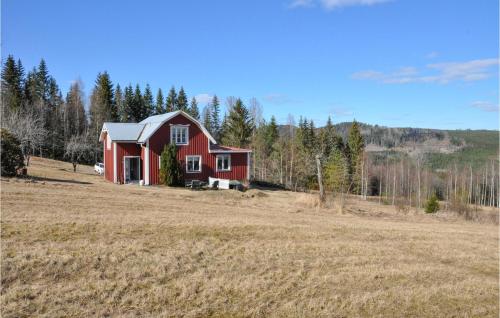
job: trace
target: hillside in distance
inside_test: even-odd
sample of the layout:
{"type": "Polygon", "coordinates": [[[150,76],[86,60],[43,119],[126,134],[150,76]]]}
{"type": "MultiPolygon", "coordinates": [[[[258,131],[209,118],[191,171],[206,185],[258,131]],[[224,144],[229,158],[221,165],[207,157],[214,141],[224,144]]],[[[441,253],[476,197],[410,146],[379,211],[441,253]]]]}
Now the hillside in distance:
{"type": "MultiPolygon", "coordinates": [[[[376,164],[386,162],[387,159],[406,157],[414,158],[421,157],[428,166],[434,169],[444,168],[450,164],[480,166],[492,160],[498,160],[499,150],[499,132],[494,130],[446,130],[422,128],[394,128],[367,124],[358,122],[365,141],[367,151],[376,164]]],[[[346,141],[352,122],[343,122],[334,125],[337,133],[346,141]]],[[[284,132],[288,130],[288,126],[282,126],[280,130],[284,132]]]]}
{"type": "MultiPolygon", "coordinates": [[[[435,169],[443,168],[452,163],[460,165],[482,165],[491,160],[498,160],[499,148],[499,132],[492,130],[448,130],[417,128],[394,128],[360,123],[361,130],[365,140],[367,151],[373,155],[382,158],[392,155],[405,155],[414,158],[420,155],[424,158],[426,164],[435,169]]],[[[346,140],[352,122],[344,122],[335,125],[336,131],[346,140]]]]}

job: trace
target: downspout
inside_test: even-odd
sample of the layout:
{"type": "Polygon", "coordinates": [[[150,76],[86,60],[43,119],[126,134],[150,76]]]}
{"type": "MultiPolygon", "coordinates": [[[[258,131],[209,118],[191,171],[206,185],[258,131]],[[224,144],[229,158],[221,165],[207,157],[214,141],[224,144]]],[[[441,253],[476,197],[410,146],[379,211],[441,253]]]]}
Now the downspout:
{"type": "Polygon", "coordinates": [[[114,179],[114,183],[118,183],[117,166],[117,153],[116,142],[113,142],[113,161],[114,179]]]}
{"type": "Polygon", "coordinates": [[[150,155],[149,138],[146,143],[145,156],[145,171],[144,184],[146,185],[150,185],[150,155]]]}

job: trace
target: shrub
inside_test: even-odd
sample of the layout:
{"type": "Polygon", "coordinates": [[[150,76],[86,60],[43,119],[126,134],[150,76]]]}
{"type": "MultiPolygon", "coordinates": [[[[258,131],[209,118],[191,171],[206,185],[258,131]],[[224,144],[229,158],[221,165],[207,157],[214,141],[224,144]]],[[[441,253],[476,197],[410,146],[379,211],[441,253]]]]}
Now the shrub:
{"type": "Polygon", "coordinates": [[[24,167],[24,160],[22,152],[20,147],[20,143],[17,138],[6,130],[1,128],[0,132],[1,146],[1,176],[14,176],[17,174],[17,170],[24,167]]]}
{"type": "Polygon", "coordinates": [[[433,194],[428,200],[425,205],[425,212],[428,213],[434,213],[438,211],[439,209],[439,203],[436,194],[433,194]]]}
{"type": "Polygon", "coordinates": [[[408,201],[404,198],[399,198],[397,199],[396,200],[396,210],[401,213],[407,214],[410,210],[410,207],[408,201]]]}
{"type": "Polygon", "coordinates": [[[164,147],[161,155],[160,168],[160,182],[168,186],[173,186],[180,185],[182,177],[181,168],[180,164],[177,159],[177,150],[175,144],[169,144],[164,147]]]}

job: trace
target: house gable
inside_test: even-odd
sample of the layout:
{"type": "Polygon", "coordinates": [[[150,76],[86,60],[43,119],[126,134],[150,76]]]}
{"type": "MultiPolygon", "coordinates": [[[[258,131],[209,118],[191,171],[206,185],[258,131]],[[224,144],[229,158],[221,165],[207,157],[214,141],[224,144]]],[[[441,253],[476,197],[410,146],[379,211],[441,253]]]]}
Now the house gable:
{"type": "Polygon", "coordinates": [[[191,123],[197,126],[207,137],[212,143],[216,144],[217,142],[204,126],[201,123],[185,112],[180,110],[178,111],[172,112],[161,115],[152,116],[147,118],[139,123],[144,125],[144,129],[138,139],[138,143],[144,143],[149,139],[166,123],[172,121],[175,117],[181,116],[187,119],[191,123]]]}

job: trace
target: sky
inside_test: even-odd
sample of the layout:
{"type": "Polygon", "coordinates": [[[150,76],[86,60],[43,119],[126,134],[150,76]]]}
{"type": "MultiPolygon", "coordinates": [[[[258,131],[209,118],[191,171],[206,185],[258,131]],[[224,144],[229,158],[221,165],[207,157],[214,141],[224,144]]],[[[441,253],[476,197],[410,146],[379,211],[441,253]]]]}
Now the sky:
{"type": "Polygon", "coordinates": [[[274,115],[279,123],[286,123],[289,113],[298,121],[300,115],[314,120],[316,126],[323,126],[329,115],[335,123],[354,120],[391,127],[414,127],[448,129],[499,129],[498,59],[499,41],[499,9],[497,0],[353,0],[163,1],[73,1],[53,0],[49,1],[3,0],[1,4],[1,48],[2,60],[11,54],[20,59],[26,69],[32,69],[43,57],[64,94],[74,80],[81,79],[88,97],[99,72],[107,71],[115,84],[125,85],[139,83],[143,89],[148,82],[155,93],[159,87],[165,92],[173,85],[178,89],[183,86],[189,97],[196,96],[202,108],[215,93],[221,100],[228,96],[241,97],[244,103],[254,96],[262,104],[266,120],[274,115]]]}

